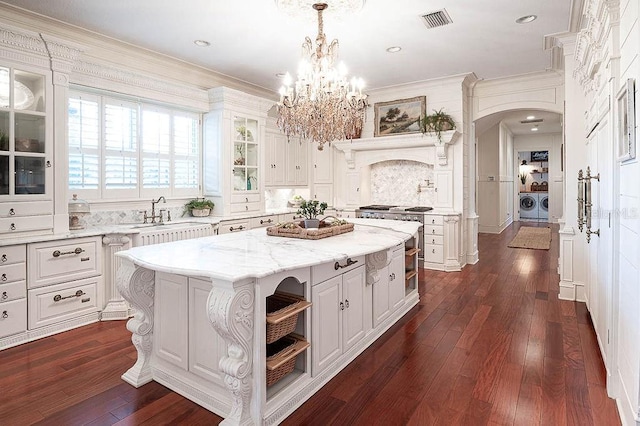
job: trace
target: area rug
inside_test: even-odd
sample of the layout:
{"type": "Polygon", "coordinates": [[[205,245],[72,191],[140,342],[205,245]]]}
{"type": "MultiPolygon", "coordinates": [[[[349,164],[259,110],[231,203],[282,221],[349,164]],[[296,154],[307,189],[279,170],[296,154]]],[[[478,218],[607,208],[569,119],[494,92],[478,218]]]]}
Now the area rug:
{"type": "Polygon", "coordinates": [[[508,245],[508,247],[516,248],[539,249],[547,250],[550,248],[551,234],[551,229],[546,227],[528,227],[524,226],[519,229],[517,234],[508,245]]]}

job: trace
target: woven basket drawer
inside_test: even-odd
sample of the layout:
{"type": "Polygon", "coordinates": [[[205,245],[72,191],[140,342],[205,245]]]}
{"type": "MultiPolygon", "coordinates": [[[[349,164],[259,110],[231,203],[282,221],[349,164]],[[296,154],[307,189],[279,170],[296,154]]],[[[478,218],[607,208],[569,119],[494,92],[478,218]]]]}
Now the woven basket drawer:
{"type": "Polygon", "coordinates": [[[311,306],[311,302],[306,301],[304,297],[282,292],[278,292],[267,298],[266,314],[266,343],[272,343],[285,336],[291,333],[295,330],[299,313],[311,306]]]}
{"type": "Polygon", "coordinates": [[[268,346],[267,347],[266,370],[266,385],[270,386],[276,383],[294,370],[297,356],[311,345],[303,337],[296,334],[291,334],[268,346]]]}

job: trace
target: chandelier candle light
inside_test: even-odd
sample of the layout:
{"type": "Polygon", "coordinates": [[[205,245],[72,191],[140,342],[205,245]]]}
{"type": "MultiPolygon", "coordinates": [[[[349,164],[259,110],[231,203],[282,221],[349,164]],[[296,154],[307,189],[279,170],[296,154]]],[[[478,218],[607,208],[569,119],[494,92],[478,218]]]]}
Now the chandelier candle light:
{"type": "Polygon", "coordinates": [[[364,83],[361,78],[352,78],[350,83],[347,79],[346,67],[341,62],[336,69],[334,65],[338,57],[338,41],[334,40],[328,45],[323,30],[322,12],[329,6],[325,2],[312,5],[318,13],[318,32],[315,49],[310,38],[306,37],[303,46],[303,59],[298,70],[298,78],[293,87],[290,73],[285,74],[284,86],[280,90],[280,101],[277,106],[279,116],[277,122],[279,128],[288,138],[292,135],[318,142],[318,150],[322,150],[325,143],[357,137],[361,132],[367,105],[366,94],[362,94],[364,83]]]}

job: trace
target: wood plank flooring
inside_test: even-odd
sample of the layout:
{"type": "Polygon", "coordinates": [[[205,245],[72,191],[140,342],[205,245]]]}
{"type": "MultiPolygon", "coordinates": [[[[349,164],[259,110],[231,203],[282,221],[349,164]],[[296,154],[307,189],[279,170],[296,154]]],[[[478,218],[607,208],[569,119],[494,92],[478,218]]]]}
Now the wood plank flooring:
{"type": "MultiPolygon", "coordinates": [[[[555,227],[550,251],[506,248],[521,226],[517,222],[499,235],[481,234],[479,238],[480,262],[457,273],[423,271],[420,284],[421,302],[370,348],[287,419],[285,425],[609,425],[620,424],[614,401],[606,397],[605,373],[588,313],[584,304],[558,300],[558,235],[555,227]]],[[[219,424],[219,417],[154,382],[137,389],[121,381],[120,375],[133,365],[136,355],[123,320],[94,324],[0,352],[0,425],[177,425],[219,424]]]]}

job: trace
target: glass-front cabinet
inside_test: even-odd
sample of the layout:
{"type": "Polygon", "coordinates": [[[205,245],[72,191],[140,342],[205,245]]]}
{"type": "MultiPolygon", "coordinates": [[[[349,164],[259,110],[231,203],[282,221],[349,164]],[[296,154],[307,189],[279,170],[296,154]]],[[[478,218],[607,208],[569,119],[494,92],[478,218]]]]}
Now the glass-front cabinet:
{"type": "Polygon", "coordinates": [[[34,230],[52,228],[52,208],[50,183],[52,176],[51,162],[48,158],[51,142],[51,124],[47,115],[47,107],[50,103],[46,88],[50,86],[45,75],[14,67],[0,65],[0,237],[7,232],[33,231],[34,230]]]}
{"type": "Polygon", "coordinates": [[[259,169],[259,147],[257,138],[259,134],[258,131],[258,121],[244,117],[234,116],[233,123],[234,131],[233,144],[234,148],[233,159],[233,191],[257,191],[259,187],[259,177],[258,173],[259,169]]]}
{"type": "Polygon", "coordinates": [[[203,195],[215,203],[213,214],[217,216],[236,216],[264,212],[264,202],[262,194],[265,186],[263,165],[264,159],[264,147],[267,112],[273,105],[273,101],[225,87],[220,87],[209,90],[210,112],[203,114],[203,148],[204,182],[203,195]]]}

